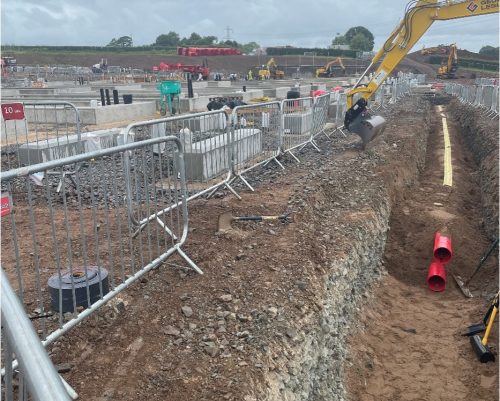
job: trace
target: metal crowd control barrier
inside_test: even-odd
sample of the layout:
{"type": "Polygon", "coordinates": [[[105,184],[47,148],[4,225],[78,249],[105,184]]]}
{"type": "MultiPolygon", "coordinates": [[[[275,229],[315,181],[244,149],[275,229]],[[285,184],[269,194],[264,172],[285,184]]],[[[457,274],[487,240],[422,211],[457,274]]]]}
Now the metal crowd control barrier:
{"type": "Polygon", "coordinates": [[[187,192],[182,145],[178,138],[171,136],[141,141],[0,173],[2,198],[7,194],[10,199],[8,205],[2,204],[1,230],[2,264],[10,280],[14,283],[27,312],[36,318],[34,325],[41,335],[44,345],[50,344],[149,271],[159,266],[174,253],[179,254],[197,273],[203,273],[182,249],[188,234],[187,192]],[[82,163],[82,168],[74,173],[75,187],[63,183],[60,195],[55,193],[56,181],[47,179],[42,187],[34,185],[29,175],[50,170],[62,171],[67,164],[82,163]],[[134,220],[146,216],[159,223],[135,233],[134,220]],[[166,150],[160,155],[154,151],[160,146],[166,150]]]}
{"type": "MultiPolygon", "coordinates": [[[[205,194],[209,196],[221,187],[225,186],[239,199],[240,197],[230,184],[231,176],[230,139],[230,132],[227,121],[227,116],[224,110],[213,111],[139,122],[128,126],[124,132],[126,142],[131,140],[140,141],[144,139],[172,135],[180,139],[184,147],[187,187],[189,196],[188,201],[192,200],[205,194]]],[[[156,154],[163,154],[165,146],[158,146],[154,149],[156,154]]]]}
{"type": "Polygon", "coordinates": [[[50,401],[64,401],[75,400],[78,396],[74,391],[58,374],[25,312],[3,269],[0,269],[1,299],[1,315],[3,348],[2,357],[2,365],[5,369],[2,381],[2,393],[0,397],[8,401],[19,400],[50,401]],[[16,369],[13,368],[14,354],[18,362],[16,369]]]}
{"type": "Polygon", "coordinates": [[[244,174],[253,169],[261,165],[266,165],[273,160],[284,170],[284,166],[277,159],[281,152],[281,102],[268,102],[255,105],[236,106],[230,117],[230,137],[231,141],[230,156],[233,176],[229,183],[232,184],[235,180],[240,179],[251,191],[255,191],[245,178],[244,174]]]}
{"type": "Polygon", "coordinates": [[[387,89],[389,86],[383,83],[375,93],[373,100],[370,106],[370,109],[375,110],[377,110],[381,108],[385,108],[384,103],[385,93],[387,89]]]}
{"type": "Polygon", "coordinates": [[[392,83],[391,94],[392,95],[390,101],[389,99],[389,103],[395,103],[402,97],[410,93],[411,91],[411,84],[409,80],[402,78],[398,79],[394,79],[392,83]]]}
{"type": "Polygon", "coordinates": [[[335,105],[335,114],[334,119],[336,127],[334,132],[338,130],[341,132],[344,137],[346,137],[344,130],[345,129],[344,124],[344,117],[347,110],[347,98],[346,93],[336,92],[332,92],[330,99],[330,103],[335,105]]]}
{"type": "Polygon", "coordinates": [[[33,103],[27,102],[23,103],[12,103],[2,104],[2,134],[1,138],[2,152],[2,158],[5,168],[10,170],[18,167],[35,164],[76,154],[83,153],[81,141],[79,112],[73,104],[67,102],[33,103]]]}
{"type": "Polygon", "coordinates": [[[445,92],[458,98],[460,102],[480,109],[486,112],[486,116],[491,116],[491,118],[495,118],[499,116],[499,105],[500,87],[497,85],[490,85],[490,82],[495,82],[495,80],[482,78],[475,81],[482,83],[479,85],[475,86],[452,83],[445,86],[445,92]]]}
{"type": "Polygon", "coordinates": [[[328,138],[330,138],[329,134],[326,132],[328,119],[328,111],[330,103],[330,92],[325,94],[314,98],[313,111],[312,141],[313,146],[318,149],[318,148],[313,139],[320,135],[323,134],[328,138]]]}
{"type": "Polygon", "coordinates": [[[306,144],[311,143],[317,150],[312,133],[313,121],[313,97],[305,97],[307,98],[289,99],[281,101],[282,119],[282,151],[291,155],[297,162],[301,161],[294,155],[293,151],[298,148],[302,149],[306,144]]]}
{"type": "MultiPolygon", "coordinates": [[[[83,153],[86,147],[81,137],[79,112],[73,104],[68,102],[42,102],[32,103],[26,102],[24,103],[12,103],[2,104],[2,127],[1,146],[2,170],[9,170],[83,153]]],[[[60,174],[59,190],[66,175],[71,180],[79,165],[68,165],[64,171],[56,173],[47,170],[46,174],[60,174]]],[[[38,174],[32,178],[39,183],[44,179],[44,175],[38,174]]]]}

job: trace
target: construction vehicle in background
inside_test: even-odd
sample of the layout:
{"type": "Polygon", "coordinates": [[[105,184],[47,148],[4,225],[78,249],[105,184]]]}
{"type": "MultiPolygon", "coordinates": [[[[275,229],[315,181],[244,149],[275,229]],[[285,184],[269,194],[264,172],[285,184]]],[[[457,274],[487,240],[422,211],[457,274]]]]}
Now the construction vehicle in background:
{"type": "Polygon", "coordinates": [[[446,54],[447,52],[447,47],[443,46],[438,46],[436,47],[425,48],[424,46],[420,52],[421,55],[425,55],[442,54],[446,54]]]}
{"type": "Polygon", "coordinates": [[[97,74],[98,73],[103,73],[107,72],[107,59],[101,58],[101,61],[98,63],[93,65],[92,68],[92,72],[97,74]]]}
{"type": "Polygon", "coordinates": [[[323,67],[316,69],[316,78],[325,77],[332,77],[336,75],[334,70],[333,67],[334,65],[338,64],[339,66],[342,70],[344,74],[346,69],[340,57],[336,57],[338,58],[329,62],[323,67]]]}
{"type": "Polygon", "coordinates": [[[456,44],[451,44],[449,49],[449,53],[447,63],[438,68],[437,78],[446,79],[451,79],[455,78],[455,74],[458,68],[458,60],[457,49],[456,44]]]}
{"type": "Polygon", "coordinates": [[[400,62],[436,20],[446,20],[498,13],[499,9],[498,1],[472,0],[460,1],[419,0],[408,3],[402,20],[373,58],[370,64],[360,77],[352,89],[347,92],[347,109],[344,120],[344,128],[360,136],[364,146],[384,130],[386,123],[384,118],[376,115],[372,116],[367,110],[368,101],[400,62]],[[378,65],[372,77],[367,84],[361,84],[373,66],[378,65]]]}
{"type": "Polygon", "coordinates": [[[272,57],[263,68],[258,71],[258,74],[259,80],[264,80],[272,78],[273,79],[283,79],[284,77],[284,71],[280,70],[279,70],[278,66],[275,61],[272,57]]]}
{"type": "Polygon", "coordinates": [[[171,72],[179,71],[187,73],[191,73],[193,80],[197,80],[201,76],[201,80],[208,80],[210,71],[208,67],[208,61],[205,59],[201,65],[188,65],[180,63],[170,64],[162,62],[157,66],[153,66],[153,71],[173,71],[171,72]]]}

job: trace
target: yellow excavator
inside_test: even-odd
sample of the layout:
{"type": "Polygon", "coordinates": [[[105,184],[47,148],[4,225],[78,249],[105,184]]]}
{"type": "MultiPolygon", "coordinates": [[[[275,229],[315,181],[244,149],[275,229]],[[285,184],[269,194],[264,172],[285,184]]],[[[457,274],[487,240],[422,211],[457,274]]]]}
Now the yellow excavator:
{"type": "Polygon", "coordinates": [[[458,68],[458,61],[457,48],[456,44],[451,44],[449,50],[449,54],[447,64],[443,65],[438,69],[437,78],[447,79],[451,79],[455,78],[455,74],[458,68]]]}
{"type": "Polygon", "coordinates": [[[333,69],[332,70],[333,65],[338,64],[345,74],[345,70],[346,70],[341,58],[337,57],[338,58],[329,62],[323,67],[316,69],[316,78],[323,77],[332,77],[335,75],[333,69]]]}
{"type": "Polygon", "coordinates": [[[351,90],[347,92],[347,110],[344,120],[344,127],[350,131],[359,135],[365,145],[378,135],[384,130],[386,123],[383,117],[370,115],[367,109],[368,101],[400,62],[435,21],[442,20],[447,20],[491,14],[500,12],[498,0],[473,0],[461,1],[415,0],[409,2],[406,7],[404,17],[385,42],[380,50],[376,53],[368,67],[351,90]],[[371,80],[365,85],[360,84],[372,67],[378,64],[371,80]]]}
{"type": "Polygon", "coordinates": [[[283,79],[284,77],[284,71],[278,69],[278,67],[274,59],[275,58],[271,58],[263,68],[258,71],[258,75],[260,80],[264,80],[272,78],[273,79],[283,79]]]}

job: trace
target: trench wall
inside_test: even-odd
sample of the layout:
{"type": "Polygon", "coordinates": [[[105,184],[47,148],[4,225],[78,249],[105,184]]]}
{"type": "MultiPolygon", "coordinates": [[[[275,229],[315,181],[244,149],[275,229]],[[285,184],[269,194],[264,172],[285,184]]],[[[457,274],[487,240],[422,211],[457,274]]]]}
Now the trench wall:
{"type": "Polygon", "coordinates": [[[492,119],[486,116],[473,107],[463,104],[454,98],[449,109],[460,128],[463,137],[466,143],[473,155],[474,159],[478,166],[481,194],[481,207],[483,218],[483,224],[486,231],[492,239],[498,236],[499,222],[499,171],[498,167],[499,157],[499,131],[498,118],[492,119]]]}
{"type": "Polygon", "coordinates": [[[316,245],[310,251],[310,262],[318,274],[310,277],[311,285],[315,285],[315,311],[297,316],[297,335],[284,340],[278,338],[270,351],[271,361],[264,377],[265,386],[256,388],[253,396],[247,396],[244,400],[285,400],[289,401],[308,400],[345,400],[343,367],[349,360],[346,350],[346,340],[356,325],[355,316],[362,312],[362,305],[370,299],[370,285],[385,273],[382,259],[390,221],[391,206],[402,198],[402,194],[416,183],[420,171],[425,164],[425,156],[429,124],[429,103],[416,99],[410,99],[407,104],[400,107],[388,121],[388,127],[383,137],[379,138],[371,149],[352,158],[339,159],[335,157],[318,171],[309,172],[309,182],[316,182],[313,198],[309,198],[304,221],[311,222],[303,225],[304,235],[314,235],[317,239],[316,245]],[[421,126],[410,133],[398,131],[396,121],[409,115],[421,126]]]}

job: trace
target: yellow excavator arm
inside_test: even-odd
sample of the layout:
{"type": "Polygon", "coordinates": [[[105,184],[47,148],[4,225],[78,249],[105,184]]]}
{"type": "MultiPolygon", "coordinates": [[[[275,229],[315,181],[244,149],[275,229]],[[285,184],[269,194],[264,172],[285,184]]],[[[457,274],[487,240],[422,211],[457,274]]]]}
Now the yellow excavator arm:
{"type": "Polygon", "coordinates": [[[394,69],[435,21],[455,19],[490,14],[499,12],[498,0],[474,0],[460,1],[416,0],[408,2],[403,19],[391,34],[382,47],[375,55],[369,66],[359,79],[352,90],[347,93],[347,110],[344,121],[344,125],[347,129],[360,135],[365,144],[382,131],[385,125],[385,120],[379,116],[375,119],[366,114],[366,108],[367,102],[394,69]],[[365,87],[359,85],[372,66],[380,62],[371,79],[365,87]]]}

